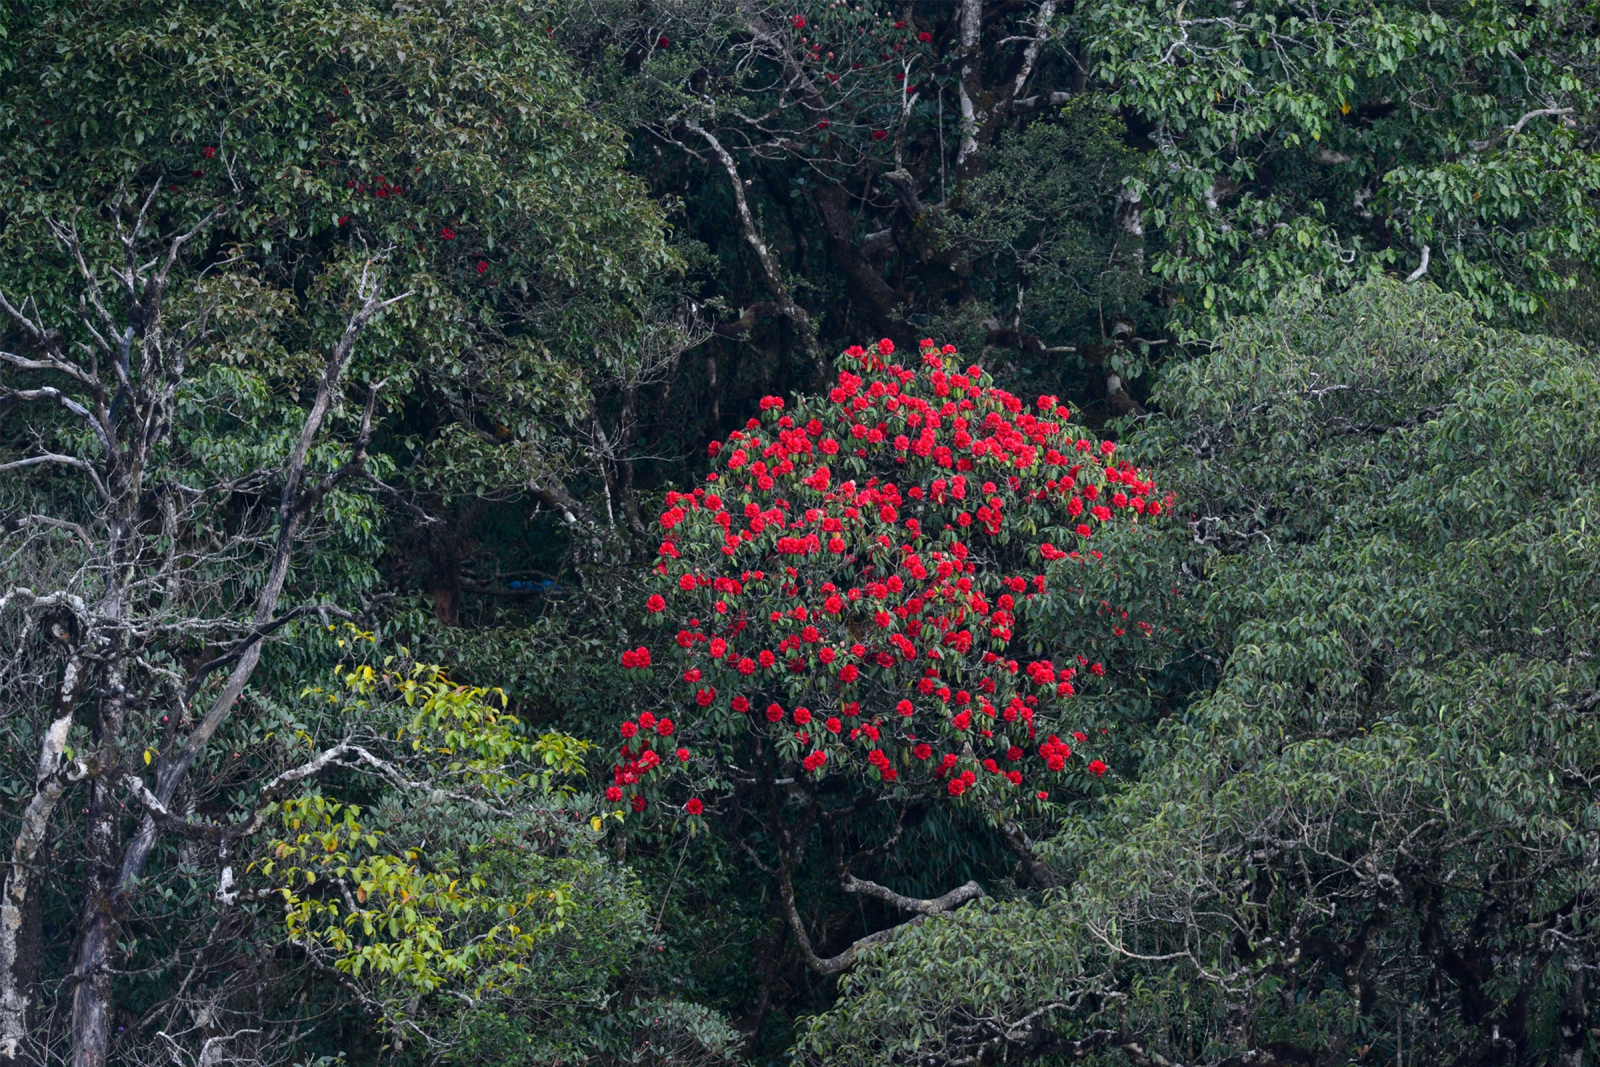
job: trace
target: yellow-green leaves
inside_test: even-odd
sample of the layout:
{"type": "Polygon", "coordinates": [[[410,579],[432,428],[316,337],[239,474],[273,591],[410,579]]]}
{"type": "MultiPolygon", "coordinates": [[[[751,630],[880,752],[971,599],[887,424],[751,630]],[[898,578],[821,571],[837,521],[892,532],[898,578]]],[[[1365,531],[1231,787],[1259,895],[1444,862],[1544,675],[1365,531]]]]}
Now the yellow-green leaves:
{"type": "MultiPolygon", "coordinates": [[[[378,661],[341,664],[330,692],[306,692],[337,701],[351,726],[394,721],[392,729],[344,743],[337,768],[365,795],[379,789],[375,802],[355,803],[332,796],[331,787],[350,788],[350,781],[324,780],[322,787],[281,800],[271,812],[275,833],[251,868],[282,902],[286,935],[292,944],[365,985],[397,1020],[416,996],[451,988],[474,998],[514,981],[532,957],[561,934],[584,899],[576,881],[593,875],[584,863],[543,855],[542,848],[566,835],[580,849],[611,813],[564,809],[582,776],[587,743],[558,733],[527,734],[500,689],[455,683],[442,668],[391,656],[378,661]]],[[[354,649],[372,646],[371,635],[350,631],[354,649]]]]}

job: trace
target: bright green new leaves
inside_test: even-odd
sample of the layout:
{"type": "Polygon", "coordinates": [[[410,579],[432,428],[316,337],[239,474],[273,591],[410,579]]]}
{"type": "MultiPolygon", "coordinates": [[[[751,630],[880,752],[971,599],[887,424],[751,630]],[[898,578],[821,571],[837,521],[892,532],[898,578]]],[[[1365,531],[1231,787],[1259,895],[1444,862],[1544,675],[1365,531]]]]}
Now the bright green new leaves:
{"type": "Polygon", "coordinates": [[[358,979],[367,970],[432,993],[449,982],[464,982],[475,993],[512,975],[518,968],[517,958],[558,930],[572,901],[566,885],[507,898],[493,895],[483,875],[451,865],[426,870],[418,864],[425,858],[414,850],[398,856],[372,852],[381,842],[359,822],[360,809],[311,796],[284,804],[284,828],[295,835],[277,844],[274,861],[263,865],[263,875],[277,873],[285,879],[286,924],[291,941],[319,940],[334,952],[336,968],[358,979]],[[300,896],[292,886],[311,892],[321,874],[349,893],[348,898],[317,899],[300,896]]]}
{"type": "Polygon", "coordinates": [[[412,998],[453,988],[475,998],[515,982],[535,954],[566,934],[574,911],[628,905],[623,883],[596,896],[596,861],[583,855],[602,816],[587,814],[572,790],[588,745],[561,735],[528,736],[497,690],[453,683],[440,668],[386,662],[379,668],[364,664],[340,672],[341,690],[324,696],[339,705],[353,724],[399,719],[392,745],[345,743],[340,765],[372,774],[387,790],[398,791],[401,809],[380,800],[375,808],[313,792],[281,802],[272,816],[280,831],[255,866],[283,902],[288,939],[315,958],[362,983],[394,1024],[417,1013],[412,998]],[[431,819],[410,809],[419,801],[463,832],[472,821],[485,824],[484,835],[442,839],[422,830],[431,819]]]}

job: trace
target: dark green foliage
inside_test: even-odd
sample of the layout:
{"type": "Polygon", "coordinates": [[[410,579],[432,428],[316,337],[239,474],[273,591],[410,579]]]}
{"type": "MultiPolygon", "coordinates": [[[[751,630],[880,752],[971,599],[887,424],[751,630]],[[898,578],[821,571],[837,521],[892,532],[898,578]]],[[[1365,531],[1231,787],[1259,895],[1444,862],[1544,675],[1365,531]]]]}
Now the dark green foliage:
{"type": "MultiPolygon", "coordinates": [[[[755,415],[758,396],[815,392],[840,347],[881,337],[951,341],[1018,394],[1057,393],[1178,497],[1172,520],[1095,536],[1115,567],[1058,567],[1024,638],[1041,658],[1085,654],[1108,668],[1079,706],[1114,770],[1021,860],[993,828],[933,806],[912,811],[896,847],[858,872],[918,898],[978,879],[990,897],[907,929],[842,980],[808,972],[754,861],[776,847],[746,811],[701,834],[615,837],[547,804],[488,811],[335,768],[294,794],[357,802],[394,842],[485,875],[499,894],[561,886],[585,906],[518,979],[477,998],[462,984],[404,1006],[437,1040],[397,1044],[371,987],[345,982],[290,943],[254,851],[164,833],[134,893],[117,906],[113,1062],[204,1064],[206,1038],[260,1030],[212,1051],[264,1063],[782,1063],[1065,1062],[1468,1065],[1593,1063],[1597,1037],[1600,544],[1596,544],[1600,162],[1593,2],[1298,5],[1207,0],[788,2],[772,0],[175,0],[0,0],[0,288],[86,348],[73,266],[46,223],[74,218],[95,271],[120,262],[111,204],[154,198],[140,241],[152,247],[226,206],[175,264],[166,321],[211,315],[152,459],[136,528],[157,545],[161,494],[235,483],[193,505],[172,544],[208,562],[185,586],[141,602],[162,626],[179,604],[206,632],[142,645],[122,734],[96,732],[105,691],[79,694],[70,749],[103,761],[105,790],[74,784],[55,813],[24,928],[38,1059],[64,1062],[90,868],[89,807],[113,808],[119,849],[142,813],[125,782],[154,775],[180,713],[173,681],[235,641],[266,573],[277,478],[368,260],[384,268],[386,293],[416,291],[364,331],[307,466],[326,474],[351,458],[368,386],[381,380],[367,470],[322,499],[289,569],[283,609],[325,604],[470,684],[502,687],[525,729],[592,741],[591,791],[615,756],[615,722],[650,698],[618,676],[658,543],[655,498],[704,474],[705,443],[755,415]],[[216,895],[228,862],[244,897],[225,907],[216,895]]],[[[263,784],[319,746],[396,728],[307,698],[350,653],[313,613],[274,632],[260,670],[174,803],[182,818],[208,822],[254,811],[263,784]]],[[[86,540],[27,516],[93,525],[93,489],[78,469],[44,465],[0,470],[0,590],[98,587],[86,540]]],[[[4,837],[20,826],[72,627],[10,599],[0,614],[4,837]]],[[[907,917],[812,870],[795,888],[824,955],[907,917]]],[[[0,465],[48,452],[94,458],[94,436],[62,407],[12,398],[0,406],[0,465]]],[[[4,363],[0,391],[74,383],[4,363]]],[[[39,344],[6,317],[0,350],[28,360],[39,344]]],[[[862,840],[889,832],[865,812],[862,840]]]]}
{"type": "Polygon", "coordinates": [[[1483,328],[1460,301],[1429,288],[1379,284],[1330,299],[1291,294],[1266,317],[1238,322],[1209,357],[1170,372],[1160,393],[1169,413],[1138,437],[1193,518],[1159,554],[1185,571],[1187,651],[1215,663],[1218,678],[1146,745],[1144,777],[1098,812],[1067,825],[1050,850],[1076,882],[1040,903],[989,908],[913,931],[852,976],[840,1006],[814,1022],[805,1045],[821,1062],[950,1062],[979,1049],[1065,1053],[1076,1040],[1096,1048],[1205,1064],[1270,1054],[1275,1062],[1355,1062],[1361,1049],[1407,1062],[1552,1062],[1591,1047],[1600,931],[1595,922],[1600,689],[1593,658],[1600,591],[1594,404],[1600,403],[1600,365],[1563,343],[1483,328]]]}

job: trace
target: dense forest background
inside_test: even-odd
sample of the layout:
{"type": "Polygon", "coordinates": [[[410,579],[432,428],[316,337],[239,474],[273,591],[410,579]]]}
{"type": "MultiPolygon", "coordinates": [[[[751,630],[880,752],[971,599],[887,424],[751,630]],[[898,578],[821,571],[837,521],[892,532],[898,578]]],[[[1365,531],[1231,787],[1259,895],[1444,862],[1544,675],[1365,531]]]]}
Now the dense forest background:
{"type": "Polygon", "coordinates": [[[0,1062],[48,1064],[766,1064],[1486,1065],[1594,1063],[1600,1044],[1600,7],[1586,1],[872,0],[16,0],[0,4],[0,818],[8,845],[0,910],[0,1062]]]}

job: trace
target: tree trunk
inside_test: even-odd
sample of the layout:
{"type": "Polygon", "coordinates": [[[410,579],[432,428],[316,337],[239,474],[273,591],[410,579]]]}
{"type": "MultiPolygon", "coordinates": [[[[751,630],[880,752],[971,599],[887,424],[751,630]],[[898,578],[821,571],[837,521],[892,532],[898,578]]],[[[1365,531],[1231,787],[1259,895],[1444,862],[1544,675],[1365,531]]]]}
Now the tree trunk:
{"type": "MultiPolygon", "coordinates": [[[[115,942],[116,924],[113,908],[120,854],[120,807],[107,780],[96,778],[89,783],[84,891],[79,918],[79,934],[71,1019],[73,1067],[105,1067],[110,1043],[110,1022],[113,1000],[113,977],[110,967],[111,948],[115,942]]],[[[114,746],[121,736],[126,709],[123,669],[115,659],[103,679],[95,735],[99,746],[114,746]]],[[[124,616],[119,602],[105,617],[116,622],[124,616]]],[[[118,648],[111,651],[113,658],[124,650],[118,648]]]]}

